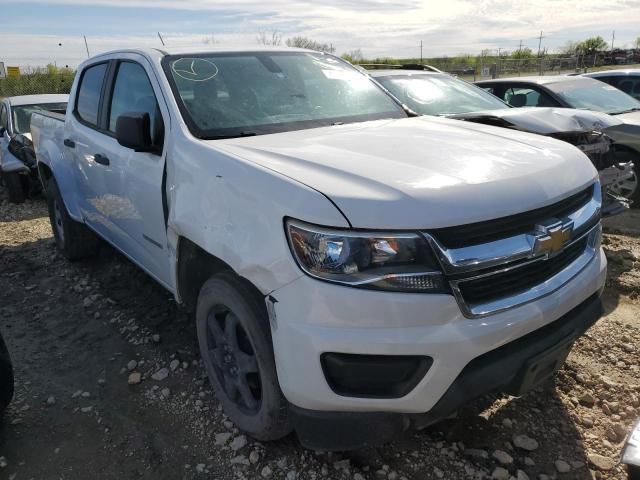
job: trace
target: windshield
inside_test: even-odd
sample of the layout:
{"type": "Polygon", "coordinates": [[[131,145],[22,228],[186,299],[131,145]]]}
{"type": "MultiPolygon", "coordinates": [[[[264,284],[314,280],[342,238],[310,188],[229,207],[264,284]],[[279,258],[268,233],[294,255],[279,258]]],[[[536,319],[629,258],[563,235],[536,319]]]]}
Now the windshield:
{"type": "Polygon", "coordinates": [[[30,133],[31,114],[35,112],[44,110],[64,114],[66,111],[67,103],[63,102],[59,103],[40,104],[12,106],[12,116],[14,133],[21,134],[30,133]]]}
{"type": "Polygon", "coordinates": [[[614,87],[599,81],[586,78],[582,78],[571,81],[560,82],[546,85],[546,87],[555,93],[573,108],[586,109],[598,111],[610,114],[622,113],[631,110],[640,108],[640,102],[632,97],[614,87]]]}
{"type": "Polygon", "coordinates": [[[487,110],[504,109],[509,107],[495,96],[479,88],[447,75],[421,75],[383,76],[375,78],[399,100],[417,113],[431,115],[443,115],[467,113],[487,110]]]}
{"type": "Polygon", "coordinates": [[[406,117],[405,111],[367,76],[339,59],[327,55],[302,52],[256,52],[250,53],[232,53],[166,57],[163,64],[182,113],[193,134],[201,138],[209,139],[270,133],[386,118],[406,117]]]}

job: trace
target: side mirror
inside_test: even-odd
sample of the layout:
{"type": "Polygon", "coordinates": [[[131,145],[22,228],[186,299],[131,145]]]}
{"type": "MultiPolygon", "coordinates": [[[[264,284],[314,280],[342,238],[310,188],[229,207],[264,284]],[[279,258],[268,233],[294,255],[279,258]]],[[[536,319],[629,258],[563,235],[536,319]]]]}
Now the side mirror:
{"type": "Polygon", "coordinates": [[[4,137],[6,130],[6,128],[4,127],[0,127],[0,137],[4,137]]]}
{"type": "Polygon", "coordinates": [[[117,118],[116,125],[116,138],[119,144],[125,147],[130,148],[137,152],[151,152],[155,150],[152,142],[150,130],[150,117],[149,113],[143,112],[131,112],[122,114],[117,118]]]}

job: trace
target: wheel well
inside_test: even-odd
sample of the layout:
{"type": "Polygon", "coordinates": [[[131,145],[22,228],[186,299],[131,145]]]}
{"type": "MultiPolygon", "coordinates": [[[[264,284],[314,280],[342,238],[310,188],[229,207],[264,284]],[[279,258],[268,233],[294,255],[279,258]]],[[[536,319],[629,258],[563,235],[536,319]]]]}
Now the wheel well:
{"type": "Polygon", "coordinates": [[[51,170],[47,165],[42,163],[38,163],[38,171],[41,183],[46,190],[46,186],[48,182],[53,176],[53,174],[51,170]]]}
{"type": "MultiPolygon", "coordinates": [[[[228,272],[235,273],[231,266],[222,260],[207,252],[196,244],[185,237],[180,237],[178,244],[177,284],[179,296],[183,304],[188,311],[193,311],[196,307],[198,296],[203,284],[213,275],[223,272],[228,272]]],[[[261,298],[264,297],[254,285],[243,277],[237,276],[253,291],[261,298]]]]}

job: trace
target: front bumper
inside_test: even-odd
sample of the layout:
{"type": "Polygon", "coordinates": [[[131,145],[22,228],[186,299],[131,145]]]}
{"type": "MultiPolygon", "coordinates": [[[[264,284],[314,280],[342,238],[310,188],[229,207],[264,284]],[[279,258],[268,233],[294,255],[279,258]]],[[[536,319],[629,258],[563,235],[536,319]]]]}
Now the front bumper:
{"type": "MultiPolygon", "coordinates": [[[[574,341],[598,320],[604,312],[599,292],[554,322],[521,338],[476,358],[465,367],[435,406],[425,413],[415,414],[380,412],[322,412],[292,407],[294,427],[302,444],[308,448],[317,449],[348,450],[390,441],[404,431],[413,428],[420,429],[445,419],[460,407],[481,396],[497,392],[520,394],[523,383],[527,384],[527,377],[532,367],[552,365],[559,367],[568,353],[574,341]]],[[[554,368],[547,371],[543,379],[555,372],[554,368]]]]}
{"type": "MultiPolygon", "coordinates": [[[[407,294],[370,291],[333,285],[304,276],[271,294],[269,298],[272,333],[279,383],[285,396],[292,405],[297,418],[322,418],[326,415],[343,417],[356,412],[366,412],[375,416],[389,417],[399,424],[391,430],[404,429],[408,423],[417,424],[410,414],[434,413],[419,424],[427,424],[442,417],[440,402],[475,359],[510,344],[551,324],[574,310],[603,289],[606,276],[606,259],[600,249],[592,261],[569,283],[553,294],[516,308],[480,319],[465,318],[452,295],[407,294]],[[410,392],[399,398],[360,398],[337,395],[329,385],[323,372],[320,357],[325,352],[377,355],[411,355],[432,357],[433,363],[425,376],[410,392]]],[[[580,315],[570,315],[569,323],[576,324],[576,329],[562,334],[578,336],[600,317],[599,307],[589,312],[589,325],[580,323],[580,315]]],[[[464,403],[487,391],[474,381],[470,389],[456,395],[464,403]]],[[[504,366],[513,362],[501,361],[498,370],[490,369],[490,375],[505,379],[504,366]]],[[[298,420],[296,425],[299,432],[306,429],[298,420]]],[[[373,428],[369,419],[364,419],[367,429],[373,428]]],[[[470,378],[484,378],[479,372],[470,378]]],[[[543,351],[545,344],[538,351],[543,351]]]]}

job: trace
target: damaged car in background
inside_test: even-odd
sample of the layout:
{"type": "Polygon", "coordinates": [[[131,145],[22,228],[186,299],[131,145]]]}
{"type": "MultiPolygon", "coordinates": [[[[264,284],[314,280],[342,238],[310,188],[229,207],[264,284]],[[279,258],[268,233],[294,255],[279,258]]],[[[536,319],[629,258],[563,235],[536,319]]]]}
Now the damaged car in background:
{"type": "Polygon", "coordinates": [[[603,215],[608,216],[620,213],[629,207],[630,200],[621,195],[620,186],[634,176],[634,164],[630,161],[623,161],[612,147],[612,140],[607,133],[609,129],[622,125],[620,120],[604,113],[563,108],[516,109],[484,90],[442,72],[394,70],[375,70],[368,73],[407,107],[419,114],[443,116],[478,123],[535,133],[565,141],[575,146],[587,155],[599,172],[604,198],[603,215]]]}
{"type": "Polygon", "coordinates": [[[37,174],[35,153],[33,148],[30,127],[31,116],[34,111],[47,111],[65,113],[69,95],[55,94],[53,95],[29,95],[4,98],[0,103],[0,176],[7,187],[10,203],[22,203],[30,195],[37,193],[41,190],[41,185],[37,174]]]}
{"type": "Polygon", "coordinates": [[[610,85],[591,78],[559,75],[557,76],[544,76],[501,78],[476,82],[477,85],[515,107],[561,107],[598,112],[612,116],[622,123],[606,128],[605,132],[612,140],[612,154],[618,163],[632,161],[634,165],[634,174],[622,182],[610,187],[613,191],[640,205],[640,185],[638,181],[640,177],[640,101],[610,85]]]}

